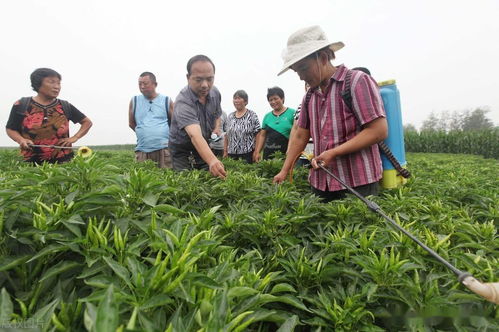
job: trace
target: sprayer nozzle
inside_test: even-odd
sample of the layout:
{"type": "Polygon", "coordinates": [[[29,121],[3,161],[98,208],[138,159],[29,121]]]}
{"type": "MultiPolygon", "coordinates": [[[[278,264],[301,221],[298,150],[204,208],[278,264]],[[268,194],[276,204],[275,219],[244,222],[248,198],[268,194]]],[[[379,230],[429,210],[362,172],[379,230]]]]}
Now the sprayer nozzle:
{"type": "Polygon", "coordinates": [[[462,284],[475,293],[481,296],[489,301],[499,305],[499,282],[493,283],[482,283],[476,279],[472,276],[468,276],[462,280],[462,284]]]}

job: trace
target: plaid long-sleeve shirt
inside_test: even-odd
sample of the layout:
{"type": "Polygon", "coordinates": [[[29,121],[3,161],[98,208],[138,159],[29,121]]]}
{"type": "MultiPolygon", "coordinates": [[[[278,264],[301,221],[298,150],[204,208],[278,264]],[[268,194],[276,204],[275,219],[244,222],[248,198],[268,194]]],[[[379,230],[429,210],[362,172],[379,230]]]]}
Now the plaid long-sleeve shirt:
{"type": "MultiPolygon", "coordinates": [[[[385,112],[377,83],[368,75],[359,71],[352,71],[351,86],[351,92],[354,110],[350,110],[345,104],[341,96],[342,91],[349,88],[345,86],[345,80],[348,69],[340,64],[332,76],[324,93],[317,88],[313,92],[306,111],[302,109],[298,124],[302,128],[309,129],[314,143],[314,154],[317,156],[323,152],[340,145],[356,136],[361,131],[362,126],[380,117],[385,117],[385,112]]],[[[328,167],[330,171],[346,182],[351,188],[372,183],[378,181],[382,175],[382,166],[378,148],[375,144],[369,147],[351,154],[337,157],[332,162],[328,167]]],[[[344,189],[338,182],[322,170],[311,170],[309,177],[310,184],[315,188],[324,191],[336,191],[344,189]]]]}

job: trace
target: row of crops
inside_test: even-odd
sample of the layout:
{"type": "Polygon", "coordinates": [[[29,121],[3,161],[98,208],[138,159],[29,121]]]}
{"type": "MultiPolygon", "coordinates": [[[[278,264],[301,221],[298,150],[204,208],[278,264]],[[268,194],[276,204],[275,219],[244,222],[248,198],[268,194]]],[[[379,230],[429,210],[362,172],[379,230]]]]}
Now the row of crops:
{"type": "MultiPolygon", "coordinates": [[[[176,173],[155,168],[151,163],[133,163],[132,152],[98,152],[90,159],[77,159],[64,165],[28,166],[20,162],[16,151],[0,151],[0,328],[23,326],[45,331],[411,331],[498,331],[499,309],[466,290],[443,266],[352,197],[324,205],[309,193],[305,169],[296,170],[293,184],[272,185],[271,179],[281,166],[281,161],[273,160],[252,165],[226,160],[228,176],[224,182],[202,171],[176,173]]],[[[499,240],[497,234],[499,219],[499,169],[497,160],[466,155],[408,154],[408,160],[413,176],[404,188],[384,192],[374,199],[384,210],[454,265],[486,282],[499,281],[499,240]]]]}
{"type": "Polygon", "coordinates": [[[463,130],[443,131],[438,131],[434,130],[417,132],[418,131],[407,131],[404,133],[406,150],[410,152],[443,153],[448,153],[471,154],[480,155],[486,158],[492,158],[499,159],[499,128],[491,128],[493,129],[461,131],[463,130]]]}

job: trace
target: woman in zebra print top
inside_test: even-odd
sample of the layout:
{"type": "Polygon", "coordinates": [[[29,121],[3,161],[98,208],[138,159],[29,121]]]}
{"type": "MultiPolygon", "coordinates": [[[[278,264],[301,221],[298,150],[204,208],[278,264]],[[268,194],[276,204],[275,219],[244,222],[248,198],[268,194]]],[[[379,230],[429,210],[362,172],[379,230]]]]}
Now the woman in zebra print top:
{"type": "Polygon", "coordinates": [[[242,159],[248,163],[252,163],[252,158],[255,147],[256,136],[260,130],[260,123],[256,113],[246,108],[248,101],[248,94],[243,90],[239,90],[234,93],[233,102],[236,110],[228,115],[227,122],[227,129],[225,137],[224,157],[229,157],[233,159],[242,159]]]}

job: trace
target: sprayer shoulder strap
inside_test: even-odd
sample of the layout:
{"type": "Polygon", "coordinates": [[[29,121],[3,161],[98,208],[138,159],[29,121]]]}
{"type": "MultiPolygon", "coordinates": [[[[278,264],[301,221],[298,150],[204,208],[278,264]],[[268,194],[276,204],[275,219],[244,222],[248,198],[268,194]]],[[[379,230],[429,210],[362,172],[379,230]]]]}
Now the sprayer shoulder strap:
{"type": "MultiPolygon", "coordinates": [[[[410,178],[410,172],[402,167],[387,145],[382,141],[378,143],[378,146],[381,151],[387,158],[401,176],[405,178],[410,178]]],[[[352,71],[347,69],[347,73],[345,79],[345,89],[341,93],[343,101],[349,110],[352,111],[354,106],[353,105],[353,99],[351,90],[352,86],[351,79],[352,81],[352,71]]]]}

